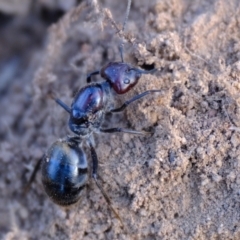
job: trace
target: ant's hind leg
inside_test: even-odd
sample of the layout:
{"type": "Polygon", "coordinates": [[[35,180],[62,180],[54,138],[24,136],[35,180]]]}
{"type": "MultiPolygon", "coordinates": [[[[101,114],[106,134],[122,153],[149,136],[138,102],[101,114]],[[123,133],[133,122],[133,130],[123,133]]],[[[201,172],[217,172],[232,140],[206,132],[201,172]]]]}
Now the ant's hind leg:
{"type": "Polygon", "coordinates": [[[98,159],[94,146],[93,148],[93,144],[91,140],[89,140],[89,142],[88,142],[90,147],[92,162],[92,176],[95,180],[97,177],[98,163],[98,159]]]}
{"type": "Polygon", "coordinates": [[[113,109],[112,108],[109,112],[115,113],[116,112],[120,112],[124,110],[128,105],[135,101],[140,99],[149,94],[157,92],[161,92],[163,90],[150,90],[146,91],[133,97],[133,98],[125,102],[121,107],[113,109]]]}
{"type": "Polygon", "coordinates": [[[91,78],[93,75],[97,75],[100,74],[100,71],[95,71],[87,75],[87,80],[86,78],[87,83],[90,83],[91,82],[91,78]]]}
{"type": "Polygon", "coordinates": [[[107,194],[104,190],[100,184],[97,179],[98,159],[96,152],[91,141],[90,139],[89,144],[91,153],[92,161],[92,176],[97,186],[101,192],[104,198],[111,210],[119,221],[120,221],[123,227],[125,227],[124,226],[123,222],[121,218],[117,212],[113,207],[110,199],[107,194]]]}
{"type": "Polygon", "coordinates": [[[40,158],[35,166],[30,178],[26,186],[24,187],[23,192],[25,194],[28,192],[32,183],[35,179],[37,173],[40,168],[41,164],[41,162],[44,156],[41,158],[40,158]]]}

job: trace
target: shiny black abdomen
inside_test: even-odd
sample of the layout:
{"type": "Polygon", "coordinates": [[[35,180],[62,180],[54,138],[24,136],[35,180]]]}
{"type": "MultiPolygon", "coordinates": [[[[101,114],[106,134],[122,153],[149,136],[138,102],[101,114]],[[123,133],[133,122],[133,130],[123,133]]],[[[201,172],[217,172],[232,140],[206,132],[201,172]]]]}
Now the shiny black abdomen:
{"type": "Polygon", "coordinates": [[[56,204],[61,205],[69,205],[74,203],[79,200],[81,191],[84,187],[88,179],[87,164],[87,160],[85,155],[81,148],[78,147],[77,143],[71,142],[66,141],[68,140],[62,140],[54,143],[48,151],[43,161],[42,166],[42,179],[43,185],[47,194],[56,204]]]}

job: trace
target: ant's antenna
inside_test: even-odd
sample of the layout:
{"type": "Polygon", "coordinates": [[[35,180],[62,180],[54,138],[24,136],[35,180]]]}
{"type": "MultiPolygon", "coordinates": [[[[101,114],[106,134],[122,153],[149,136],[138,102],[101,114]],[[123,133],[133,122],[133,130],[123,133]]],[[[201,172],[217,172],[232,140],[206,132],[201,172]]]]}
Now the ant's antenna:
{"type": "MultiPolygon", "coordinates": [[[[131,4],[132,0],[128,0],[128,3],[125,17],[122,29],[122,33],[124,33],[125,28],[129,15],[131,4]]],[[[122,62],[124,62],[123,56],[123,52],[124,42],[123,37],[122,40],[120,44],[119,49],[121,57],[122,62]]]]}

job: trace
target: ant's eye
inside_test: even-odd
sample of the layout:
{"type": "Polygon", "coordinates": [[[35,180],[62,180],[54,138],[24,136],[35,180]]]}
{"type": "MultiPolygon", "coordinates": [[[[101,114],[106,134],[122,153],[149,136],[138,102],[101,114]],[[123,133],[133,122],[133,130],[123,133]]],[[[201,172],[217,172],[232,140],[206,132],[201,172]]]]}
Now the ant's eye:
{"type": "Polygon", "coordinates": [[[124,81],[125,84],[129,84],[130,83],[130,79],[129,78],[125,78],[124,81]]]}

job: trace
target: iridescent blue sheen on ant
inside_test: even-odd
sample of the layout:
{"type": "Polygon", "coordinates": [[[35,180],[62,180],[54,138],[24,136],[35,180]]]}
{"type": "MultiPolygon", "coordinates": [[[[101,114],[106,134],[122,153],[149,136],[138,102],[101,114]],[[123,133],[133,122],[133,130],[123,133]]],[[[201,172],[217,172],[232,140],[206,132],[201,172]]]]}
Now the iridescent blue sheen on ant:
{"type": "Polygon", "coordinates": [[[81,191],[84,187],[88,179],[88,173],[87,169],[88,165],[86,157],[84,153],[77,143],[71,140],[62,140],[54,143],[50,148],[44,157],[42,163],[42,180],[44,188],[49,197],[56,203],[60,205],[69,205],[74,203],[79,200],[81,191]]]}

